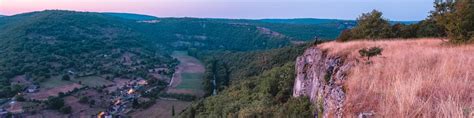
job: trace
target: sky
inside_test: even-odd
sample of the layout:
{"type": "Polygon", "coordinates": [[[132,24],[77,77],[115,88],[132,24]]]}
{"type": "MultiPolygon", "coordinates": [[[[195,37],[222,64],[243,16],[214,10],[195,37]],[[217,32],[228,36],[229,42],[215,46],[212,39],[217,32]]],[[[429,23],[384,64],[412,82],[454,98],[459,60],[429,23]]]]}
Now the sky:
{"type": "Polygon", "coordinates": [[[355,19],[363,13],[376,9],[384,13],[384,17],[391,20],[406,21],[423,20],[432,9],[433,0],[0,0],[0,15],[11,15],[28,12],[54,9],[97,12],[119,12],[143,14],[161,17],[189,17],[212,18],[254,19],[271,18],[319,18],[342,19],[355,19]]]}

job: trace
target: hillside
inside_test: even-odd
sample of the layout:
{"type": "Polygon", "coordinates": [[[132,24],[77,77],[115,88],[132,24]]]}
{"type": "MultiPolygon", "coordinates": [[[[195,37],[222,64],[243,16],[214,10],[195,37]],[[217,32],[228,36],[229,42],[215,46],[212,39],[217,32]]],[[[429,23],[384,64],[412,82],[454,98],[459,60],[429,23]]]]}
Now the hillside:
{"type": "Polygon", "coordinates": [[[205,19],[183,18],[164,18],[155,23],[139,23],[132,27],[138,30],[142,33],[149,39],[153,39],[159,43],[166,43],[173,47],[180,49],[195,48],[202,50],[224,50],[245,51],[276,48],[285,46],[290,44],[291,38],[287,36],[253,25],[236,24],[217,22],[205,19]]]}
{"type": "Polygon", "coordinates": [[[58,78],[64,75],[74,73],[73,77],[80,77],[84,76],[110,74],[115,77],[123,76],[127,75],[132,76],[141,76],[150,67],[165,64],[170,64],[175,61],[157,44],[150,44],[151,40],[146,40],[140,33],[130,28],[127,24],[132,22],[115,18],[115,17],[95,13],[64,11],[44,11],[21,14],[7,17],[3,17],[0,21],[0,40],[1,57],[0,62],[0,72],[2,83],[2,97],[9,97],[11,92],[15,93],[9,89],[9,80],[16,76],[22,75],[26,75],[27,80],[37,83],[46,81],[52,78],[58,78]],[[140,67],[141,66],[146,66],[146,68],[140,67]]]}
{"type": "Polygon", "coordinates": [[[340,20],[322,19],[272,19],[250,20],[246,20],[224,19],[212,19],[212,20],[229,23],[234,23],[251,25],[255,25],[260,27],[264,27],[277,32],[291,37],[295,40],[300,41],[310,41],[316,38],[327,40],[331,40],[338,36],[341,31],[348,28],[355,26],[355,22],[351,21],[340,20]],[[300,20],[306,21],[310,23],[303,22],[300,20]]]}
{"type": "Polygon", "coordinates": [[[312,116],[312,108],[308,98],[291,98],[291,93],[293,86],[293,82],[295,75],[294,61],[298,55],[302,54],[307,45],[299,45],[297,46],[290,46],[282,48],[263,51],[259,51],[247,53],[237,52],[219,52],[197,53],[200,55],[208,55],[201,57],[208,65],[206,75],[207,80],[204,85],[211,96],[195,103],[189,108],[185,112],[181,113],[181,117],[189,117],[193,116],[200,117],[222,117],[226,116],[239,117],[254,117],[263,116],[274,117],[278,116],[295,117],[308,117],[312,116]],[[209,81],[216,81],[215,86],[209,81]],[[213,87],[216,94],[212,95],[213,87]]]}
{"type": "Polygon", "coordinates": [[[418,39],[416,40],[396,40],[374,41],[352,41],[343,43],[337,42],[330,42],[308,48],[304,54],[298,58],[296,66],[297,74],[293,91],[293,96],[308,96],[316,108],[317,116],[330,117],[407,117],[470,117],[474,116],[472,109],[474,109],[474,95],[472,94],[474,82],[474,75],[470,70],[474,70],[473,60],[474,62],[474,45],[464,45],[458,46],[450,45],[446,45],[439,39],[418,39]],[[363,48],[367,48],[377,46],[383,48],[382,55],[371,58],[369,62],[366,57],[360,57],[358,50],[363,48]]]}
{"type": "Polygon", "coordinates": [[[105,14],[101,13],[81,12],[50,10],[44,11],[27,13],[0,18],[0,28],[5,29],[0,31],[0,47],[4,53],[0,55],[6,57],[1,59],[1,72],[7,79],[17,75],[28,73],[34,76],[41,76],[45,77],[59,74],[55,72],[65,71],[65,69],[79,70],[90,70],[92,67],[97,68],[103,68],[96,63],[105,58],[101,58],[97,55],[109,55],[116,57],[121,55],[126,52],[143,53],[149,57],[154,57],[159,58],[164,61],[170,58],[166,54],[171,52],[168,50],[180,49],[196,48],[200,50],[225,50],[244,51],[277,48],[289,45],[292,38],[255,25],[247,25],[217,22],[209,20],[178,18],[160,19],[160,23],[143,23],[132,20],[120,18],[127,16],[133,17],[137,16],[144,17],[143,15],[112,13],[105,14]],[[97,66],[87,65],[83,65],[84,67],[76,67],[73,65],[80,65],[86,62],[97,66]],[[32,65],[29,64],[36,63],[42,66],[32,65]],[[157,52],[163,52],[156,56],[157,52]],[[49,63],[48,61],[55,62],[57,63],[49,63]],[[91,60],[84,59],[86,57],[91,60]],[[37,68],[29,67],[33,66],[37,68]]]}
{"type": "Polygon", "coordinates": [[[127,28],[126,21],[117,20],[112,17],[94,13],[88,13],[61,11],[46,11],[41,12],[22,14],[3,18],[1,25],[3,30],[0,33],[0,47],[4,53],[2,53],[2,57],[7,57],[1,60],[3,76],[10,77],[24,73],[29,73],[33,76],[38,75],[47,76],[49,72],[60,72],[66,69],[71,69],[79,71],[84,70],[90,70],[93,68],[101,68],[105,65],[97,65],[97,62],[110,61],[104,55],[109,55],[114,58],[121,56],[126,52],[131,52],[142,53],[154,58],[155,47],[150,47],[138,32],[127,28]],[[26,62],[35,62],[40,65],[32,65],[26,62]],[[74,65],[81,65],[85,67],[78,67],[74,65]],[[11,72],[14,70],[18,72],[11,72]]]}

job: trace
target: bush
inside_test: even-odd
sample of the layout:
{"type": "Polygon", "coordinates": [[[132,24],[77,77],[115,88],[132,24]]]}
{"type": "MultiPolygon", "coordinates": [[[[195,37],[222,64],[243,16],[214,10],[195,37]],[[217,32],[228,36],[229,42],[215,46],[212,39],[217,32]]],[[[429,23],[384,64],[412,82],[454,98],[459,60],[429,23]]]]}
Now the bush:
{"type": "Polygon", "coordinates": [[[50,97],[46,103],[46,104],[48,107],[48,108],[57,110],[63,107],[64,105],[64,100],[58,97],[50,97]]]}
{"type": "Polygon", "coordinates": [[[79,99],[79,103],[85,104],[89,102],[89,98],[84,96],[83,96],[79,99]]]}
{"type": "Polygon", "coordinates": [[[69,75],[63,75],[62,80],[69,81],[70,79],[69,75]]]}
{"type": "Polygon", "coordinates": [[[359,52],[361,56],[366,57],[367,57],[367,60],[370,60],[370,57],[377,56],[377,55],[381,55],[381,53],[383,50],[382,48],[378,47],[372,47],[368,49],[366,48],[360,49],[359,52]]]}
{"type": "Polygon", "coordinates": [[[19,95],[15,96],[16,101],[20,101],[21,102],[26,101],[26,100],[23,95],[19,95]]]}
{"type": "Polygon", "coordinates": [[[60,112],[66,114],[70,114],[72,111],[72,107],[70,106],[63,106],[65,107],[61,107],[59,110],[60,112]]]}

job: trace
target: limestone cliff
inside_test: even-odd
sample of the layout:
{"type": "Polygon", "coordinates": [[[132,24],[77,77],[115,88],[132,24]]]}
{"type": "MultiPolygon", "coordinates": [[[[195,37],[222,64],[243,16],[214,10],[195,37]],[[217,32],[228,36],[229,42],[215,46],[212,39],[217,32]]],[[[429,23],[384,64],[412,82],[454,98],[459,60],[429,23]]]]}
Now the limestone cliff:
{"type": "Polygon", "coordinates": [[[346,62],[343,57],[334,57],[326,55],[324,51],[314,46],[315,47],[308,48],[302,56],[298,57],[295,66],[297,75],[295,80],[293,92],[294,97],[304,96],[308,96],[311,102],[316,106],[315,117],[334,117],[338,118],[343,116],[343,104],[345,97],[345,92],[343,87],[343,83],[346,78],[346,74],[347,72],[353,64],[346,62]]]}

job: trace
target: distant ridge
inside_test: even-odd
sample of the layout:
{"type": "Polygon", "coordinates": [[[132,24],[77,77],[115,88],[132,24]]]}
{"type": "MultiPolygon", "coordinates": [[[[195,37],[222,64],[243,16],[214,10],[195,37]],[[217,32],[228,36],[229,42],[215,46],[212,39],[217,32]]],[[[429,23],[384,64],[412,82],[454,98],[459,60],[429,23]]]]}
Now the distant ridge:
{"type": "Polygon", "coordinates": [[[122,18],[132,20],[153,20],[158,19],[157,17],[148,15],[137,14],[129,13],[117,13],[107,12],[102,13],[108,15],[109,15],[122,18]]]}
{"type": "Polygon", "coordinates": [[[346,20],[332,19],[328,19],[310,18],[298,18],[294,19],[261,19],[260,21],[271,23],[280,23],[297,24],[321,24],[332,23],[341,21],[345,21],[354,22],[354,20],[346,20]]]}
{"type": "MultiPolygon", "coordinates": [[[[278,23],[295,24],[325,24],[329,23],[344,22],[351,22],[356,23],[356,20],[352,20],[334,19],[328,19],[310,18],[296,18],[294,19],[261,19],[260,21],[264,22],[273,23],[278,23]]],[[[401,23],[402,24],[414,24],[420,21],[390,21],[391,24],[401,23]]]]}

